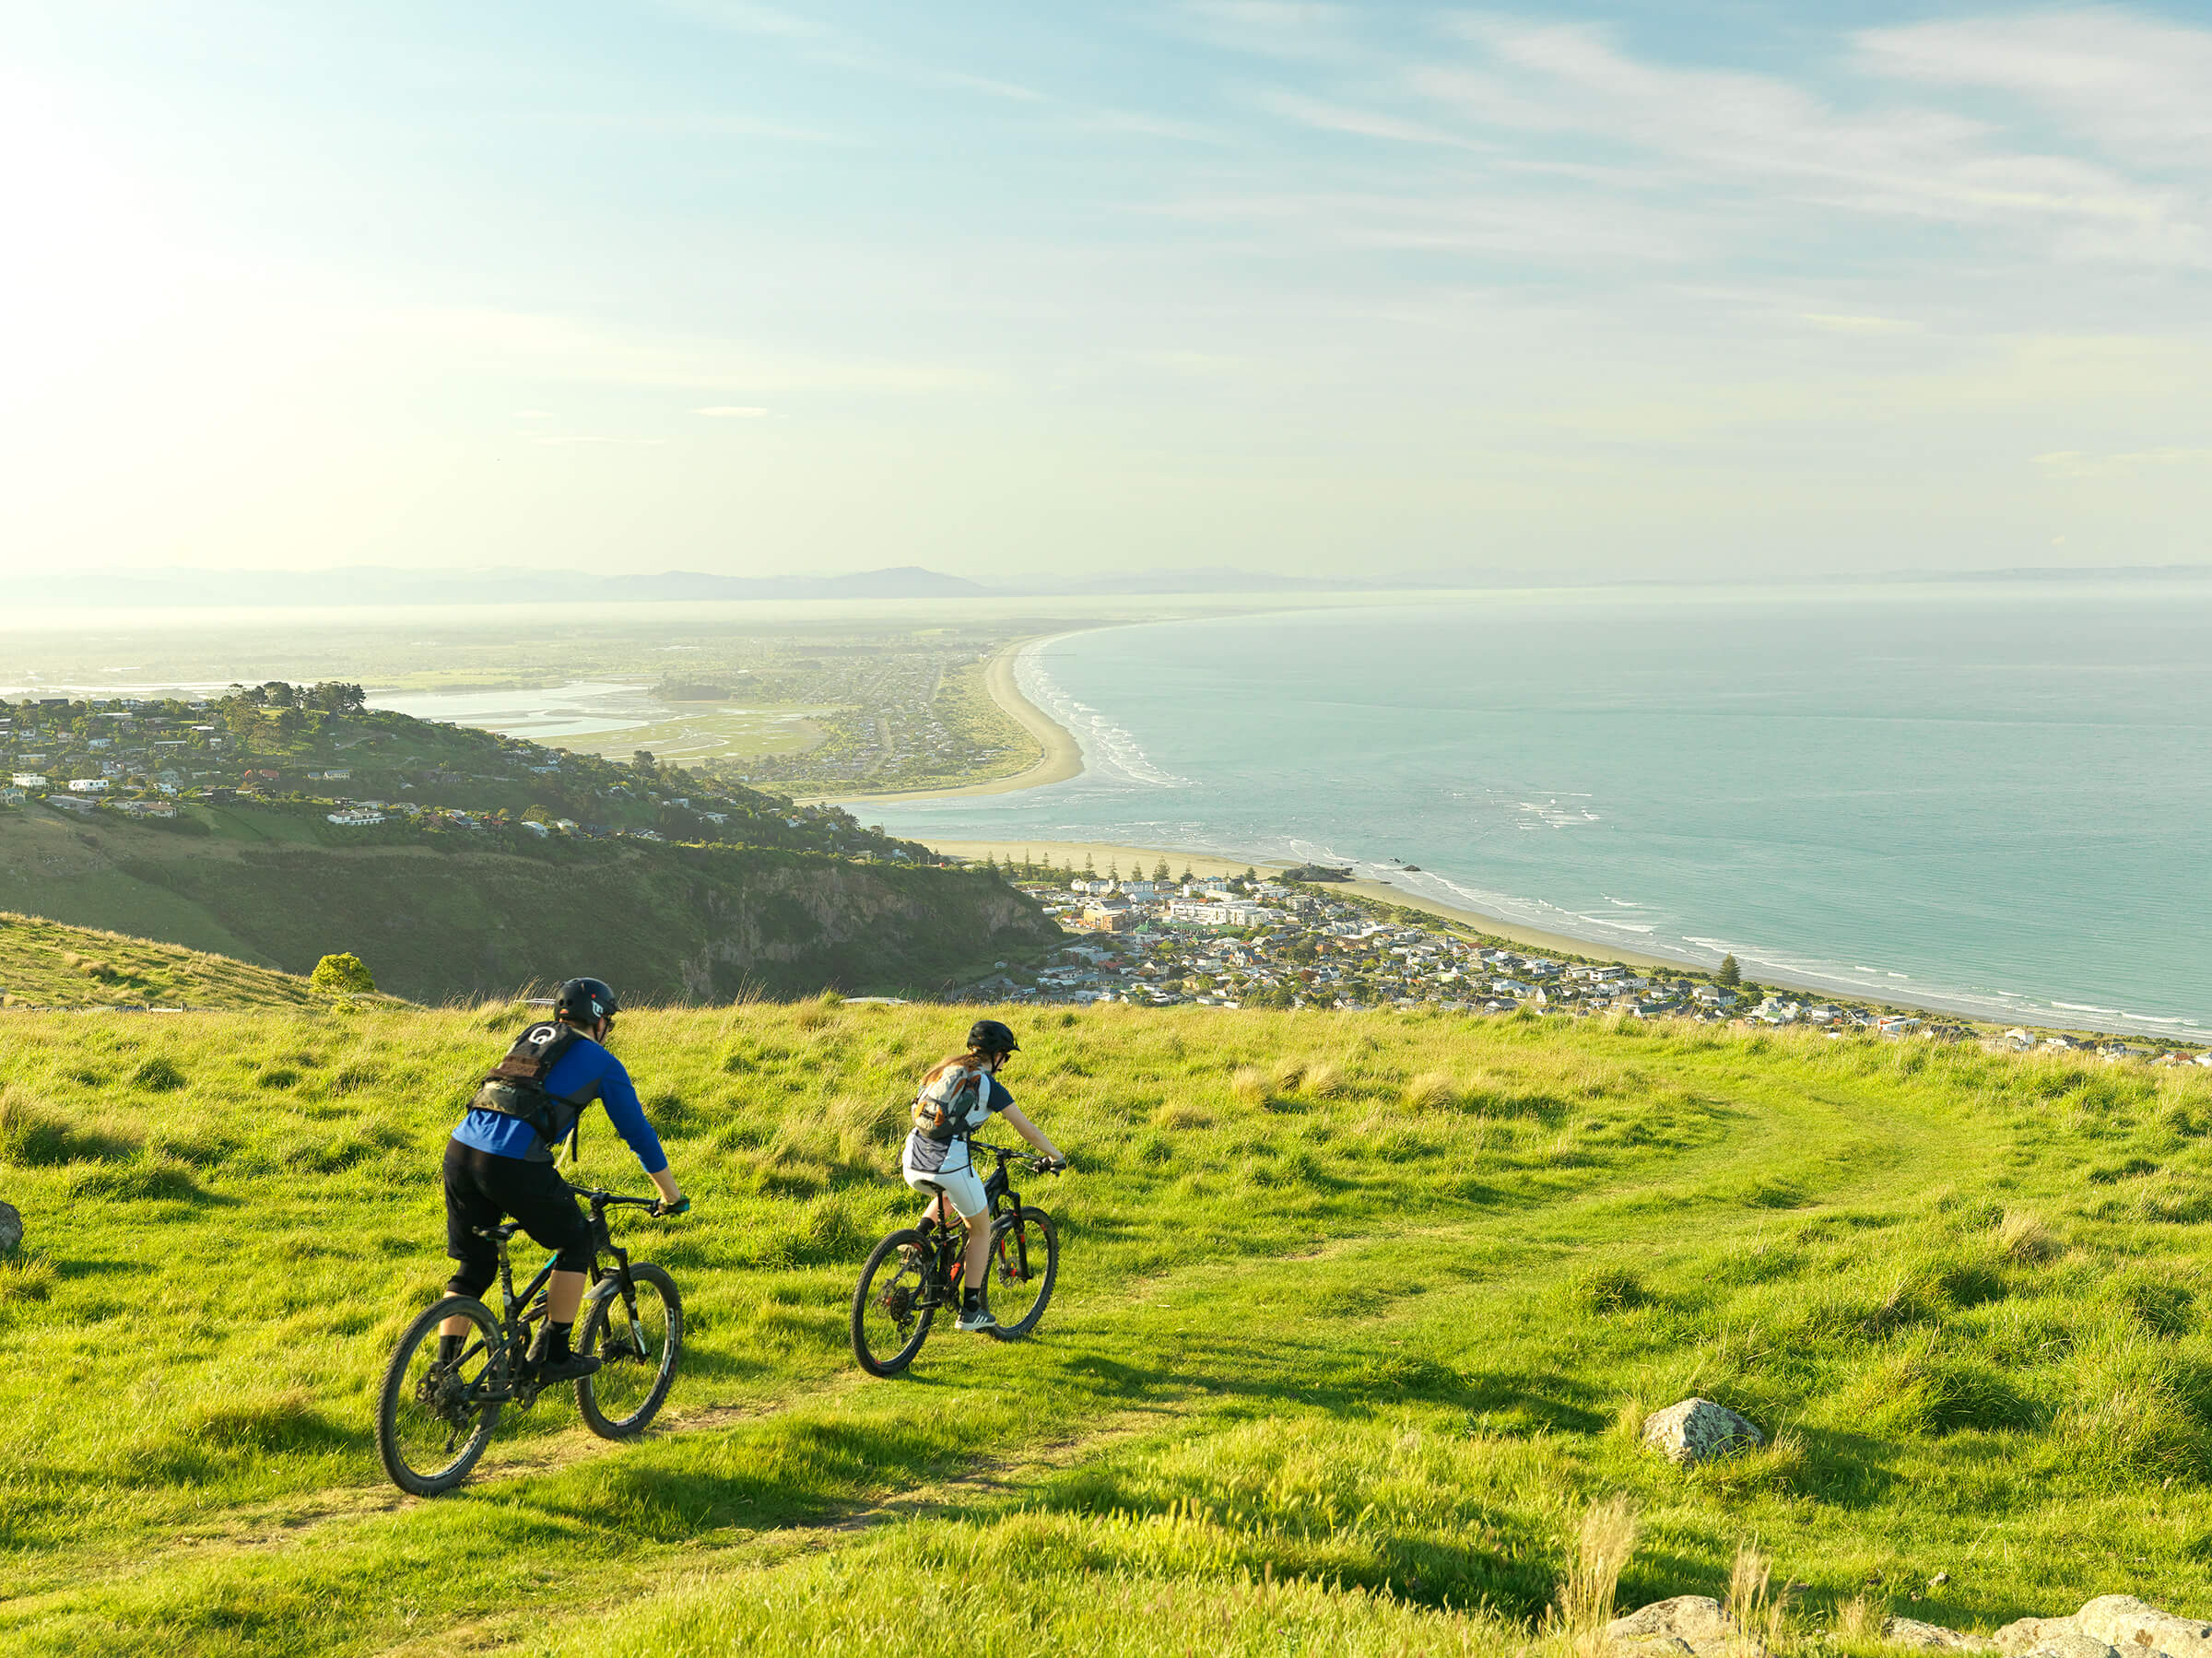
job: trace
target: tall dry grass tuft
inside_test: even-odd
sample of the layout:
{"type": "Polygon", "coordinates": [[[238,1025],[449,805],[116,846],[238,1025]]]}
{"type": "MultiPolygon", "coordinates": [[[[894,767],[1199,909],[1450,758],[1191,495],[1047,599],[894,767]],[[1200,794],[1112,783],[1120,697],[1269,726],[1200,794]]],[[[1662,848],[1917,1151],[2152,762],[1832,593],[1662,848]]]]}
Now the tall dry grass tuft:
{"type": "Polygon", "coordinates": [[[1854,1640],[1871,1640],[1878,1637],[1887,1619],[1883,1611],[1865,1595],[1861,1594],[1843,1604],[1837,1611],[1835,1634],[1844,1639],[1854,1640]]]}
{"type": "Polygon", "coordinates": [[[1275,1087],[1285,1092],[1296,1092],[1307,1079],[1307,1063],[1297,1059],[1286,1058],[1277,1061],[1272,1068],[1271,1076],[1275,1087]]]}
{"type": "Polygon", "coordinates": [[[1577,1658],[1604,1658],[1609,1648],[1603,1632],[1614,1616],[1614,1601],[1621,1573],[1633,1550],[1638,1525],[1631,1499],[1625,1491],[1593,1505],[1585,1511],[1577,1533],[1575,1554],[1559,1585],[1550,1621],[1577,1658]]]}
{"type": "Polygon", "coordinates": [[[1730,1624],[1729,1651],[1732,1658],[1761,1658],[1781,1647],[1785,1637],[1790,1591],[1786,1588],[1779,1594],[1771,1593],[1771,1559],[1759,1548],[1756,1538],[1740,1546],[1732,1567],[1725,1611],[1730,1624]]]}
{"type": "Polygon", "coordinates": [[[1328,1063],[1320,1063],[1306,1068],[1300,1090],[1307,1096],[1317,1099],[1333,1098],[1342,1093],[1346,1086],[1346,1077],[1340,1068],[1328,1063]]]}
{"type": "Polygon", "coordinates": [[[2061,1252],[2063,1246],[2038,1217],[2027,1212],[2007,1210],[1998,1225],[1998,1243],[2002,1252],[2009,1260],[2025,1264],[2035,1264],[2049,1261],[2061,1252]]]}
{"type": "Polygon", "coordinates": [[[1231,1093],[1241,1102],[1253,1105],[1264,1104],[1271,1096],[1271,1087],[1269,1076],[1258,1067],[1247,1066],[1239,1068],[1231,1076],[1231,1093]]]}
{"type": "Polygon", "coordinates": [[[1457,1088],[1450,1076],[1441,1072],[1428,1072],[1416,1076],[1406,1085],[1404,1097],[1407,1107],[1418,1111],[1447,1111],[1457,1102],[1459,1096],[1457,1088]]]}

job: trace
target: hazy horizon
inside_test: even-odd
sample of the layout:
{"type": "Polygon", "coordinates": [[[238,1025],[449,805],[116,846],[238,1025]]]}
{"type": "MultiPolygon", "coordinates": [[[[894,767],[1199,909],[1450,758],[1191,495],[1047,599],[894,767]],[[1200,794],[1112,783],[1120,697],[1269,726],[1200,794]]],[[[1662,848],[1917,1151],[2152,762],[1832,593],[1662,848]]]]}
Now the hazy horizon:
{"type": "Polygon", "coordinates": [[[175,9],[112,0],[59,8],[0,0],[0,134],[18,165],[0,184],[17,253],[0,276],[8,385],[0,394],[1,569],[545,568],[774,577],[920,565],[991,584],[1220,565],[1294,577],[1526,569],[1531,580],[1773,579],[1827,572],[2187,565],[2206,559],[2212,494],[2212,28],[2187,7],[1815,6],[1768,18],[1712,3],[1498,10],[1202,0],[1091,12],[663,0],[616,8],[335,5],[291,17],[241,0],[175,9]]]}

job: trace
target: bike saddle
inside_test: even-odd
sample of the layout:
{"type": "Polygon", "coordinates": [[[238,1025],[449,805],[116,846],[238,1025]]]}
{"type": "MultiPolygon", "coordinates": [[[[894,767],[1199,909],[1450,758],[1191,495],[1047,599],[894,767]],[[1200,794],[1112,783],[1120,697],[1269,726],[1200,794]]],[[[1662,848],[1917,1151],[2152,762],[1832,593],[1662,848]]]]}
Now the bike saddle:
{"type": "Polygon", "coordinates": [[[520,1228],[518,1223],[509,1222],[488,1228],[473,1228],[472,1231],[477,1236],[501,1242],[509,1241],[520,1228]]]}

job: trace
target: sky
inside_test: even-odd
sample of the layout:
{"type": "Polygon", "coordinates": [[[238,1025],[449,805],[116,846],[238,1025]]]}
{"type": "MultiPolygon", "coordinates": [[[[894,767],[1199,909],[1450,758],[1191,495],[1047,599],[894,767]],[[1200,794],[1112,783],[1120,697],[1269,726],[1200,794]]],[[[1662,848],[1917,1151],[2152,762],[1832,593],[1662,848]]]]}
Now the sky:
{"type": "Polygon", "coordinates": [[[980,579],[1105,576],[1195,565],[1368,578],[1466,570],[1763,579],[1824,571],[2198,563],[2212,559],[2212,21],[2203,6],[1962,9],[1876,4],[1550,6],[1524,11],[1260,0],[936,5],[230,0],[0,0],[0,567],[503,566],[767,574],[920,564],[980,579]]]}

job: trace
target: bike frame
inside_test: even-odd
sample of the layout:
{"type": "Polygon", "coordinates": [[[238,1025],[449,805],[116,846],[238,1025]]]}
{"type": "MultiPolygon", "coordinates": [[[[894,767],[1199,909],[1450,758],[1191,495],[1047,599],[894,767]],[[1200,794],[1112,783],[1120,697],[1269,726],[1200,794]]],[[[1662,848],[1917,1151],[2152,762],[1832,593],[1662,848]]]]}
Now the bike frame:
{"type": "MultiPolygon", "coordinates": [[[[498,1280],[502,1296],[501,1332],[507,1345],[507,1383],[493,1402],[533,1403],[538,1387],[534,1381],[522,1382],[523,1393],[516,1388],[545,1333],[530,1328],[545,1306],[544,1295],[559,1256],[557,1252],[548,1258],[519,1295],[514,1291],[508,1243],[511,1233],[497,1228],[477,1229],[494,1241],[498,1256],[498,1280]]],[[[627,1205],[652,1208],[654,1201],[604,1191],[570,1186],[571,1193],[587,1199],[594,1250],[587,1299],[611,1278],[617,1286],[633,1333],[637,1323],[636,1293],[627,1252],[614,1242],[606,1217],[606,1207],[627,1205]],[[601,1254],[611,1256],[616,1264],[611,1271],[601,1265],[601,1254]]],[[[472,1356],[465,1351],[459,1363],[472,1356]]]]}
{"type": "MultiPolygon", "coordinates": [[[[935,1188],[938,1194],[933,1202],[940,1216],[930,1288],[942,1295],[950,1293],[955,1283],[954,1273],[963,1261],[968,1229],[980,1224],[993,1230],[1004,1212],[1018,1217],[1021,1208],[1020,1194],[1011,1188],[1007,1171],[1009,1163],[1030,1161],[1029,1156],[1007,1147],[970,1142],[971,1160],[976,1149],[990,1152],[997,1158],[993,1172],[983,1181],[987,1209],[972,1219],[960,1217],[962,1231],[956,1236],[941,1217],[953,1207],[942,1186],[935,1188]]],[[[1013,1232],[1020,1276],[1028,1277],[1027,1230],[1017,1226],[1013,1232]]]]}

